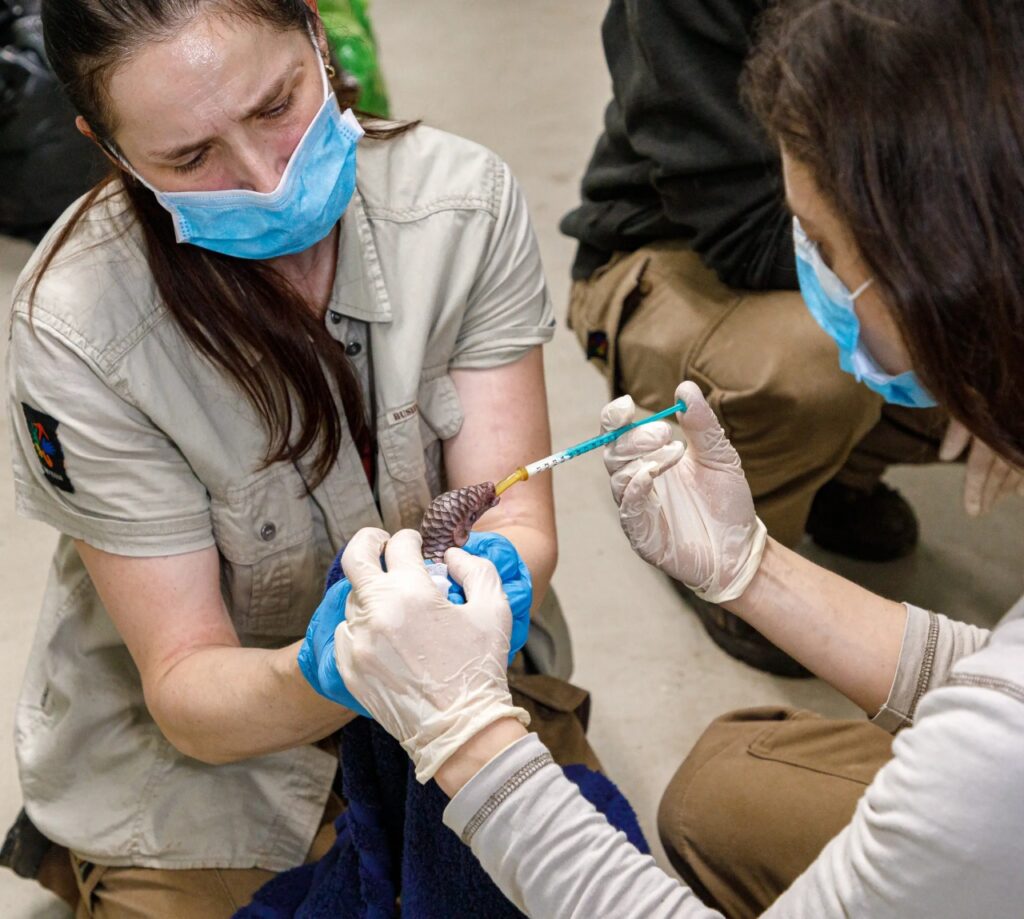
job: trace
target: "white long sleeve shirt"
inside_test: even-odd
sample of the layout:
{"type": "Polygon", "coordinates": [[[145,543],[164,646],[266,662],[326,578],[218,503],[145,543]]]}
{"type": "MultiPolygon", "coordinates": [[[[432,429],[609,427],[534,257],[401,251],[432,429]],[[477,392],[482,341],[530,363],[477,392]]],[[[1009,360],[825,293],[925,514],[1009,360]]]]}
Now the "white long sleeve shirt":
{"type": "MultiPolygon", "coordinates": [[[[862,798],[851,822],[765,914],[777,919],[803,917],[929,917],[1019,917],[1024,915],[1024,597],[992,633],[910,606],[898,671],[888,701],[874,720],[891,731],[906,727],[894,741],[893,759],[882,768],[862,798]]],[[[563,775],[535,735],[529,735],[495,758],[457,794],[445,811],[445,823],[470,844],[475,855],[503,892],[528,915],[538,917],[630,917],[688,919],[720,916],[614,830],[563,775]]]]}

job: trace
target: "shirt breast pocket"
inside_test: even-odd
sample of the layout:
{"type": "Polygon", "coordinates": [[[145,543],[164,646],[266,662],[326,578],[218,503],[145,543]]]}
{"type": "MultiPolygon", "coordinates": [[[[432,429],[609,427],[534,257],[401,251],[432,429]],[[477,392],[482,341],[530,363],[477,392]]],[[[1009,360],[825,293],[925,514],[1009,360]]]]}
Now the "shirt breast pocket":
{"type": "Polygon", "coordinates": [[[393,411],[385,417],[385,422],[378,431],[379,446],[390,476],[401,482],[421,481],[426,473],[428,479],[441,471],[441,442],[454,436],[461,429],[463,418],[461,403],[450,375],[442,374],[421,382],[417,392],[416,402],[393,411]]]}
{"type": "Polygon", "coordinates": [[[223,497],[211,497],[211,504],[214,535],[221,558],[222,592],[236,628],[246,644],[276,645],[302,636],[322,593],[322,573],[317,568],[317,555],[311,509],[304,483],[293,465],[279,464],[260,473],[255,479],[227,490],[223,497]]]}

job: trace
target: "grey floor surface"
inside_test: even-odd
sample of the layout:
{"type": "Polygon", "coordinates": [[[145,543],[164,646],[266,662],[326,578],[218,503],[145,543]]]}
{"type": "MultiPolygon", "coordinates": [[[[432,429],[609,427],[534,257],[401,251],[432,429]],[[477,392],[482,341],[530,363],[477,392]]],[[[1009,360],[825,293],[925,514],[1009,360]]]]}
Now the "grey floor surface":
{"type": "MultiPolygon", "coordinates": [[[[593,693],[592,740],[609,773],[631,799],[660,858],[654,823],[659,795],[708,720],[734,707],[778,703],[808,707],[832,716],[856,715],[852,706],[823,683],[779,680],[750,670],[719,652],[659,574],[632,556],[618,528],[599,458],[589,457],[555,473],[561,558],[555,582],[572,625],[577,661],[575,680],[593,693]]],[[[485,143],[509,161],[527,194],[559,316],[564,316],[573,246],[557,232],[558,219],[575,201],[579,178],[596,136],[609,87],[598,36],[605,0],[553,4],[542,0],[434,0],[428,3],[375,0],[373,7],[396,114],[416,118],[485,143]]],[[[960,469],[895,469],[888,477],[912,499],[922,522],[923,541],[913,558],[889,565],[854,565],[822,556],[823,560],[887,595],[934,607],[980,624],[990,624],[1024,589],[1021,564],[1024,531],[1023,502],[1009,500],[983,521],[969,520],[960,508],[960,469]]],[[[0,438],[0,678],[0,825],[5,828],[21,804],[11,741],[14,706],[55,536],[46,527],[15,518],[5,430],[0,438]]],[[[585,364],[574,339],[562,325],[546,356],[555,443],[562,446],[592,434],[606,393],[596,373],[585,364]]],[[[0,873],[0,917],[66,917],[67,913],[52,898],[5,872],[0,873]]],[[[0,303],[6,304],[13,281],[31,250],[27,245],[0,237],[0,303]]]]}

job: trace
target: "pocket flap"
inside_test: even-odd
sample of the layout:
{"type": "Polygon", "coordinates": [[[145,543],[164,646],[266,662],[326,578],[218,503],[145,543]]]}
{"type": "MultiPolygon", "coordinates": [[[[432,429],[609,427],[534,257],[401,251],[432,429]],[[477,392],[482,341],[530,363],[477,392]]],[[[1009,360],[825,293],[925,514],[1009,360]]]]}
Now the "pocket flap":
{"type": "Polygon", "coordinates": [[[419,389],[418,397],[421,419],[428,432],[428,436],[432,434],[442,440],[447,440],[455,436],[461,428],[464,420],[464,414],[454,382],[449,374],[445,373],[432,379],[422,382],[419,389]]]}
{"type": "Polygon", "coordinates": [[[297,471],[289,464],[280,464],[267,470],[252,481],[228,490],[224,498],[211,497],[211,514],[215,539],[219,550],[226,559],[236,564],[253,565],[279,551],[298,545],[312,536],[312,519],[304,484],[297,471]]]}
{"type": "Polygon", "coordinates": [[[819,718],[797,718],[774,722],[754,738],[748,749],[752,756],[846,779],[866,786],[875,778],[880,760],[890,755],[893,736],[866,721],[841,721],[819,718]]]}

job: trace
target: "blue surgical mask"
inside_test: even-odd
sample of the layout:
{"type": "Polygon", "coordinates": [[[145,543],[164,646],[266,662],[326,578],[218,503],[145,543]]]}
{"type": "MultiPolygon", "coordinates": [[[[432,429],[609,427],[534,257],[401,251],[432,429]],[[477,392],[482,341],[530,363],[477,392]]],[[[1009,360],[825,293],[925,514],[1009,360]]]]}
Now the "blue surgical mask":
{"type": "Polygon", "coordinates": [[[890,403],[909,407],[928,408],[937,404],[912,371],[893,376],[883,370],[860,339],[860,325],[854,306],[856,300],[873,282],[869,279],[852,293],[823,260],[817,245],[808,238],[798,219],[794,217],[794,235],[797,271],[802,296],[810,312],[819,325],[838,345],[841,369],[851,374],[890,403]]]}
{"type": "Polygon", "coordinates": [[[354,194],[356,172],[356,146],[364,132],[351,110],[341,112],[321,65],[325,99],[293,153],[276,189],[266,194],[245,189],[189,192],[162,192],[135,176],[153,191],[160,204],[173,216],[176,240],[242,259],[264,260],[301,252],[325,238],[342,216],[354,194]]]}

